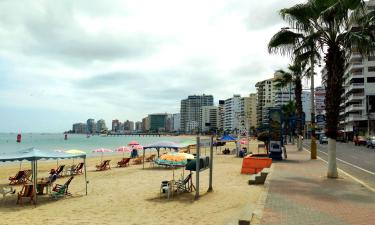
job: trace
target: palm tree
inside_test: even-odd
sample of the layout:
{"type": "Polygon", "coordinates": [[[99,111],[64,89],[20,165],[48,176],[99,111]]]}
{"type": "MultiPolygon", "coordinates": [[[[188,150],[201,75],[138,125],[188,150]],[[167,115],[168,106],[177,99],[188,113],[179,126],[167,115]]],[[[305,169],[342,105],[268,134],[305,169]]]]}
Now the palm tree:
{"type": "Polygon", "coordinates": [[[295,116],[296,112],[296,107],[294,101],[289,101],[288,103],[282,106],[283,119],[285,122],[285,133],[288,134],[289,132],[290,136],[290,143],[291,141],[291,133],[293,133],[292,127],[290,125],[291,118],[295,116]]]}
{"type": "MultiPolygon", "coordinates": [[[[305,65],[304,65],[297,61],[295,61],[294,64],[289,65],[288,68],[289,71],[279,70],[276,72],[280,74],[276,79],[275,83],[276,87],[284,87],[293,84],[294,88],[295,101],[297,116],[299,120],[297,122],[297,134],[301,136],[302,134],[302,116],[303,112],[302,105],[302,82],[301,82],[304,71],[305,65]]],[[[298,150],[302,150],[302,147],[301,138],[298,143],[298,150]]]]}
{"type": "MultiPolygon", "coordinates": [[[[345,64],[345,51],[351,52],[354,48],[362,54],[367,54],[373,50],[375,38],[373,32],[374,18],[374,14],[368,14],[365,7],[363,0],[308,0],[308,2],[303,4],[298,4],[280,11],[283,18],[297,31],[308,35],[311,40],[323,52],[328,74],[327,78],[326,97],[325,103],[326,105],[327,130],[326,134],[329,140],[328,149],[328,169],[327,176],[330,178],[338,178],[336,162],[336,144],[341,96],[344,92],[342,87],[345,64]]],[[[308,47],[298,42],[293,42],[297,44],[301,52],[308,52],[308,47]]]]}

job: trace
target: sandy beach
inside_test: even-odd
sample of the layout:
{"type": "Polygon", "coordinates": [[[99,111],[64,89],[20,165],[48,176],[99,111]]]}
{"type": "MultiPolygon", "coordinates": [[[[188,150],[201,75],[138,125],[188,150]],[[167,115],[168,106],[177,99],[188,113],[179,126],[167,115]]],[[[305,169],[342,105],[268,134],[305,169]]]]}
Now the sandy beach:
{"type": "MultiPolygon", "coordinates": [[[[248,186],[249,175],[240,174],[242,159],[231,155],[223,155],[214,153],[213,192],[207,193],[209,169],[200,173],[201,183],[200,188],[201,196],[199,200],[194,200],[194,192],[179,194],[168,200],[163,194],[160,198],[160,181],[172,179],[172,170],[160,167],[151,167],[149,163],[144,164],[146,169],[142,169],[142,165],[133,165],[123,168],[116,168],[115,164],[123,155],[108,157],[104,156],[104,159],[111,159],[112,170],[96,172],[95,165],[100,161],[100,157],[88,158],[87,162],[88,196],[85,195],[84,175],[75,176],[69,188],[72,195],[62,199],[54,200],[48,197],[48,195],[38,196],[38,205],[35,207],[27,202],[22,206],[16,205],[17,195],[8,195],[4,198],[0,195],[0,211],[1,217],[0,224],[145,224],[238,224],[238,218],[249,218],[263,188],[262,186],[248,186]]],[[[19,170],[19,164],[8,165],[1,163],[0,184],[8,184],[8,176],[12,176],[19,170]]],[[[39,161],[38,177],[46,177],[50,169],[56,167],[56,161],[39,161]]],[[[73,160],[61,160],[59,164],[71,165],[73,160]]],[[[57,179],[56,183],[63,184],[69,177],[57,179]]],[[[182,175],[182,169],[176,169],[175,178],[182,175]]],[[[29,163],[23,162],[22,169],[30,168],[29,163]]],[[[256,144],[251,142],[250,150],[254,151],[256,144]]],[[[19,191],[22,186],[13,186],[19,191]]],[[[190,171],[184,171],[185,177],[190,171]]],[[[195,173],[192,178],[195,184],[195,173]]],[[[206,150],[207,156],[210,151],[206,150]]]]}

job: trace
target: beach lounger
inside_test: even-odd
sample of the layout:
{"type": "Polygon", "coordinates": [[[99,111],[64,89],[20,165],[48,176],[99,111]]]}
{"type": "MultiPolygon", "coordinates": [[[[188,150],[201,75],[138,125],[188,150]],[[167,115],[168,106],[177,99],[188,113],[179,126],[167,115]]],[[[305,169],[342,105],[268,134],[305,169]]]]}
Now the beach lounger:
{"type": "Polygon", "coordinates": [[[97,165],[96,164],[97,171],[101,171],[111,169],[110,166],[109,162],[112,160],[104,160],[101,164],[97,165]]]}
{"type": "Polygon", "coordinates": [[[80,163],[76,166],[72,172],[73,172],[73,175],[83,174],[83,171],[84,163],[82,162],[80,163]]]}
{"type": "Polygon", "coordinates": [[[180,180],[175,182],[177,192],[181,193],[186,192],[191,192],[196,189],[192,182],[192,174],[190,173],[184,180],[180,180]]]}
{"type": "Polygon", "coordinates": [[[133,160],[133,164],[135,164],[133,165],[142,164],[143,161],[143,157],[138,157],[134,159],[133,160]]]}
{"type": "Polygon", "coordinates": [[[24,183],[29,182],[27,181],[31,182],[32,169],[31,171],[31,169],[29,170],[25,170],[24,183]]]}
{"type": "Polygon", "coordinates": [[[35,203],[34,196],[35,190],[34,185],[28,184],[23,186],[21,190],[18,194],[17,200],[17,204],[23,205],[23,198],[30,198],[30,203],[36,204],[35,203]]]}
{"type": "Polygon", "coordinates": [[[9,177],[9,181],[10,181],[9,185],[21,184],[22,183],[25,176],[25,171],[21,170],[22,171],[18,171],[16,175],[12,177],[9,177]]]}
{"type": "Polygon", "coordinates": [[[129,166],[130,158],[122,158],[122,160],[118,162],[117,161],[117,166],[120,167],[124,167],[129,166]]]}
{"type": "Polygon", "coordinates": [[[51,196],[52,198],[56,198],[63,197],[67,195],[71,195],[68,191],[69,186],[71,182],[74,177],[75,176],[71,176],[65,183],[66,184],[60,185],[61,184],[56,184],[52,190],[51,196]]]}
{"type": "Polygon", "coordinates": [[[58,165],[60,166],[56,169],[56,173],[57,177],[61,177],[62,175],[63,170],[64,172],[65,165],[58,165]]]}
{"type": "Polygon", "coordinates": [[[151,162],[155,160],[156,155],[154,154],[153,154],[149,156],[145,159],[146,161],[147,162],[151,162]]]}

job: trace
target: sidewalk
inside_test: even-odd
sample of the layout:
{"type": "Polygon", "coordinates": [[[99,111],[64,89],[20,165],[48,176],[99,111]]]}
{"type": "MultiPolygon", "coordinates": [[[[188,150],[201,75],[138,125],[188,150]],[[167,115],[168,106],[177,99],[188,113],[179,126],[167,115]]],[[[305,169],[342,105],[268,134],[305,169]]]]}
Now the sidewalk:
{"type": "Polygon", "coordinates": [[[273,169],[268,180],[268,193],[265,202],[261,224],[264,225],[273,225],[277,224],[288,225],[319,225],[323,224],[330,225],[342,225],[351,224],[356,225],[369,224],[375,224],[375,193],[370,191],[339,171],[340,179],[327,179],[325,175],[327,171],[327,164],[320,160],[310,160],[310,153],[304,151],[298,152],[295,146],[289,145],[287,147],[288,159],[273,164],[273,169]]]}

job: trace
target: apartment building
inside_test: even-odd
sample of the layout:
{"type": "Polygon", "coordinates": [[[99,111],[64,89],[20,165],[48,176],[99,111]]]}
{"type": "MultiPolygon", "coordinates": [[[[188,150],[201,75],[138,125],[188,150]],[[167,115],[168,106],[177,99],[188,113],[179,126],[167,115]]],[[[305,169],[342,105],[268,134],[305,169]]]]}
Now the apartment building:
{"type": "MultiPolygon", "coordinates": [[[[347,61],[344,77],[344,86],[345,90],[342,99],[340,114],[340,126],[345,132],[349,138],[354,136],[355,132],[361,135],[367,135],[374,134],[374,127],[375,112],[373,112],[375,96],[375,56],[362,56],[354,46],[351,52],[346,53],[347,61]]],[[[369,10],[375,10],[375,1],[369,1],[367,6],[369,10]]]]}
{"type": "Polygon", "coordinates": [[[192,95],[187,97],[189,98],[181,100],[181,104],[180,113],[181,117],[180,122],[180,129],[186,132],[197,132],[199,127],[199,119],[200,111],[202,106],[213,106],[213,97],[212,95],[208,95],[202,94],[204,95],[192,95]]]}
{"type": "Polygon", "coordinates": [[[201,107],[200,116],[200,120],[199,118],[200,124],[200,131],[203,132],[216,132],[218,128],[219,116],[219,111],[217,106],[203,106],[201,107]]]}

